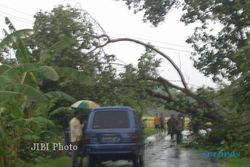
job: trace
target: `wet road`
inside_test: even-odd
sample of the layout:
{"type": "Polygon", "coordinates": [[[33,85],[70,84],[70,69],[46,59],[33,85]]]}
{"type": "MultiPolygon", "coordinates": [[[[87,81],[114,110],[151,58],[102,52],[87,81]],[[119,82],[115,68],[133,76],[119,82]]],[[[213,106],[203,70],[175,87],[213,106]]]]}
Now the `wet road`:
{"type": "MultiPolygon", "coordinates": [[[[202,151],[197,151],[199,150],[181,148],[181,147],[170,142],[169,136],[158,136],[156,137],[152,137],[149,139],[150,141],[145,151],[145,167],[222,167],[222,164],[217,161],[214,159],[207,158],[202,156],[202,151]]],[[[109,167],[132,167],[132,162],[124,161],[118,161],[116,162],[105,162],[102,166],[109,167]]]]}

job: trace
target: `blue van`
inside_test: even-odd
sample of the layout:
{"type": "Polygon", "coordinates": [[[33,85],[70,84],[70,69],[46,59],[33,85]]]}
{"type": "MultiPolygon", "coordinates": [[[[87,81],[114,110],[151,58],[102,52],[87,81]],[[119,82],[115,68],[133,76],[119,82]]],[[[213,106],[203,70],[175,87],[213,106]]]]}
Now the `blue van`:
{"type": "Polygon", "coordinates": [[[85,130],[85,135],[84,139],[85,143],[85,150],[89,158],[89,167],[94,167],[103,161],[112,160],[132,160],[134,167],[142,167],[144,163],[144,143],[143,130],[140,121],[137,116],[136,112],[131,107],[119,106],[111,107],[100,107],[92,110],[89,115],[86,129],[85,130]]]}

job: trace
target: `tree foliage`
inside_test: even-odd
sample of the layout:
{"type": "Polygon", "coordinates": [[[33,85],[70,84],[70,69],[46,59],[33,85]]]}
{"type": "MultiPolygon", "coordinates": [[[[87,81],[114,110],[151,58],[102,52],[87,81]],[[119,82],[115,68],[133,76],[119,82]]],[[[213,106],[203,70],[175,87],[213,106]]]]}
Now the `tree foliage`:
{"type": "Polygon", "coordinates": [[[247,52],[247,49],[249,45],[249,32],[250,22],[249,15],[250,5],[249,1],[245,0],[225,1],[212,1],[187,1],[183,9],[186,13],[182,16],[182,21],[188,24],[193,23],[197,21],[201,21],[201,26],[196,28],[194,34],[187,41],[192,44],[196,51],[197,52],[195,60],[195,67],[201,71],[206,75],[213,75],[214,80],[223,79],[233,80],[241,75],[247,71],[244,67],[249,66],[249,56],[247,52]],[[217,22],[217,26],[222,25],[222,29],[218,33],[214,35],[213,30],[214,28],[216,32],[216,28],[212,27],[212,22],[217,22]]]}
{"type": "MultiPolygon", "coordinates": [[[[6,97],[14,101],[2,101],[1,106],[3,117],[1,117],[1,137],[4,136],[1,145],[1,153],[0,162],[6,166],[14,166],[20,157],[16,154],[21,152],[21,159],[26,160],[34,159],[38,156],[48,156],[41,153],[31,156],[32,153],[26,148],[30,142],[35,141],[41,142],[51,140],[52,135],[48,129],[52,124],[51,120],[60,123],[60,114],[72,112],[68,106],[74,101],[78,99],[89,99],[97,102],[102,105],[131,105],[139,111],[143,111],[146,103],[150,103],[147,99],[141,100],[146,97],[145,89],[153,85],[151,81],[146,84],[141,80],[139,80],[137,75],[156,75],[155,69],[159,64],[158,60],[153,65],[154,59],[149,51],[139,60],[138,69],[134,70],[131,65],[125,66],[125,71],[118,74],[116,70],[112,65],[116,59],[114,55],[107,55],[97,50],[90,52],[91,47],[97,44],[98,39],[93,37],[94,33],[91,27],[86,28],[86,25],[92,25],[85,20],[76,19],[82,16],[78,9],[59,6],[50,13],[46,12],[40,12],[36,15],[37,19],[33,30],[16,30],[8,19],[8,24],[11,29],[6,31],[6,37],[0,42],[2,59],[0,69],[0,99],[6,97]],[[12,133],[7,127],[14,129],[17,140],[11,140],[12,133]],[[60,16],[70,17],[67,20],[73,21],[66,24],[60,24],[65,19],[60,16]],[[76,26],[76,30],[82,30],[75,32],[71,26],[76,26]],[[125,81],[133,86],[124,85],[125,81]],[[12,145],[7,148],[2,145],[12,145]],[[12,109],[13,113],[7,112],[12,109]],[[16,156],[12,162],[13,155],[16,156]],[[136,82],[133,80],[137,78],[136,82]],[[10,127],[9,122],[12,123],[10,127]]],[[[52,129],[61,128],[58,125],[52,129]]]]}
{"type": "Polygon", "coordinates": [[[130,8],[128,9],[134,8],[134,12],[136,13],[140,11],[144,11],[144,16],[143,21],[147,21],[151,22],[154,26],[157,26],[160,22],[164,21],[165,17],[165,16],[173,7],[178,6],[178,0],[156,0],[158,1],[152,0],[123,0],[121,1],[125,1],[126,5],[130,8]]]}
{"type": "MultiPolygon", "coordinates": [[[[70,47],[65,48],[58,52],[56,56],[47,63],[51,65],[69,67],[74,68],[78,68],[87,73],[91,73],[95,72],[95,64],[98,59],[98,54],[87,54],[88,50],[99,42],[89,35],[90,34],[94,35],[95,33],[92,27],[92,23],[87,19],[87,13],[79,9],[73,8],[69,6],[58,6],[50,12],[45,12],[41,11],[35,14],[35,21],[33,29],[34,31],[32,38],[35,42],[33,44],[32,49],[34,53],[40,53],[42,49],[52,48],[49,52],[53,50],[53,45],[54,48],[63,47],[63,45],[58,43],[58,41],[66,41],[70,43],[70,47]],[[54,44],[57,43],[57,45],[54,44]]],[[[44,56],[41,53],[35,56],[36,60],[37,59],[43,58],[38,55],[44,56]]]]}
{"type": "Polygon", "coordinates": [[[174,1],[164,0],[160,1],[146,0],[142,0],[136,1],[126,0],[126,4],[131,8],[132,7],[137,11],[145,11],[144,19],[150,21],[153,25],[157,26],[158,23],[162,22],[169,9],[176,7],[174,4],[182,4],[176,6],[180,7],[181,6],[184,13],[181,19],[184,23],[189,24],[199,22],[200,26],[196,28],[194,34],[186,41],[192,44],[196,52],[194,59],[194,66],[207,76],[211,75],[215,81],[222,79],[234,80],[236,78],[242,75],[246,71],[245,67],[249,65],[249,31],[250,21],[249,16],[250,4],[248,0],[234,0],[230,1],[220,0],[196,0],[174,1]]]}
{"type": "Polygon", "coordinates": [[[54,102],[58,99],[73,101],[72,97],[62,92],[55,92],[43,93],[39,87],[40,82],[44,79],[55,81],[59,80],[59,76],[53,67],[43,65],[39,62],[35,62],[31,55],[32,54],[27,47],[24,40],[30,36],[30,32],[27,37],[26,32],[31,30],[16,31],[10,20],[6,19],[6,23],[10,28],[10,33],[6,33],[6,37],[0,43],[0,49],[4,59],[1,63],[3,63],[0,67],[1,71],[0,78],[0,98],[2,99],[0,103],[0,120],[1,118],[0,129],[1,133],[0,138],[0,166],[15,166],[19,159],[19,154],[21,150],[21,143],[25,141],[25,143],[40,139],[40,135],[50,127],[54,125],[52,121],[48,119],[47,115],[54,102]],[[11,63],[7,60],[10,58],[5,56],[9,54],[11,50],[14,54],[11,63]]]}
{"type": "Polygon", "coordinates": [[[36,19],[33,28],[34,32],[28,42],[33,53],[33,57],[38,61],[42,62],[47,65],[52,65],[57,72],[61,77],[59,81],[55,82],[45,79],[40,88],[45,91],[60,90],[70,94],[76,99],[90,99],[102,103],[97,97],[96,94],[98,93],[95,87],[96,83],[99,83],[100,77],[103,77],[102,73],[104,73],[105,69],[109,67],[111,62],[107,60],[109,56],[104,53],[101,49],[91,52],[89,51],[100,42],[97,39],[93,37],[96,33],[93,26],[94,23],[90,20],[88,15],[85,11],[67,6],[56,6],[51,12],[43,11],[36,13],[35,17],[36,19]],[[58,49],[61,50],[52,57],[50,55],[58,49]],[[65,43],[69,46],[67,48],[61,49],[65,43]],[[61,44],[57,43],[61,40],[61,44]]]}
{"type": "MultiPolygon", "coordinates": [[[[220,83],[226,80],[230,83],[223,86],[217,91],[203,88],[196,91],[196,94],[207,101],[211,101],[221,107],[226,109],[224,115],[223,128],[221,121],[218,122],[214,121],[214,127],[205,144],[210,146],[215,145],[223,150],[236,150],[244,152],[245,155],[249,155],[250,150],[246,147],[249,145],[249,123],[245,120],[249,118],[249,95],[250,81],[249,75],[250,67],[249,50],[250,10],[250,2],[247,0],[195,0],[173,1],[171,5],[169,0],[159,1],[149,0],[124,0],[130,8],[134,8],[136,12],[140,11],[144,11],[144,20],[150,21],[155,26],[163,21],[169,9],[176,7],[181,7],[183,12],[181,21],[187,24],[199,23],[196,27],[192,36],[187,39],[187,42],[191,44],[195,50],[192,57],[194,61],[194,66],[206,76],[211,76],[215,82],[220,83]],[[248,145],[243,143],[248,141],[248,145]],[[165,6],[167,3],[168,7],[165,6]]],[[[193,111],[200,110],[192,114],[200,119],[209,118],[212,114],[206,110],[210,107],[203,108],[198,107],[194,102],[182,97],[178,95],[180,102],[178,103],[187,105],[178,105],[177,110],[181,108],[185,110],[188,105],[194,106],[193,111]]],[[[176,106],[177,99],[167,104],[168,107],[176,106]]],[[[154,95],[167,100],[172,100],[155,92],[154,95]]],[[[214,104],[211,107],[221,111],[214,104]]],[[[158,81],[165,82],[164,78],[158,81]]]]}

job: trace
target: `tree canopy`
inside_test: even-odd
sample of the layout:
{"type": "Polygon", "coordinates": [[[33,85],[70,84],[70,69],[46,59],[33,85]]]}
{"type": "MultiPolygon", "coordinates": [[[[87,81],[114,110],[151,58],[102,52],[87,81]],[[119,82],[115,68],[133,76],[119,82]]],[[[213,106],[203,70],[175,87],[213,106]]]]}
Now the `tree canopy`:
{"type": "Polygon", "coordinates": [[[129,7],[133,7],[137,11],[144,11],[144,20],[150,21],[154,25],[156,26],[164,20],[165,16],[169,10],[175,7],[181,7],[184,13],[181,19],[184,23],[189,24],[197,22],[200,22],[200,27],[196,27],[194,34],[186,41],[192,44],[196,52],[194,59],[194,66],[207,76],[213,76],[214,80],[225,79],[233,80],[249,69],[245,69],[249,62],[249,31],[250,21],[249,16],[250,4],[248,0],[237,0],[227,1],[221,0],[217,1],[211,0],[206,1],[202,0],[192,1],[194,0],[185,0],[184,2],[175,0],[160,0],[162,1],[144,0],[134,1],[128,0],[124,0],[129,7]],[[219,33],[215,33],[219,28],[219,33]],[[214,25],[213,23],[218,23],[214,25]]]}
{"type": "MultiPolygon", "coordinates": [[[[214,81],[223,86],[217,91],[202,88],[196,91],[197,96],[216,103],[227,110],[223,111],[226,113],[223,125],[219,122],[213,127],[213,131],[205,142],[207,145],[222,142],[227,143],[229,148],[240,150],[246,154],[250,153],[243,143],[249,139],[249,123],[244,119],[249,119],[249,113],[250,67],[249,55],[250,25],[250,1],[246,0],[186,0],[182,1],[174,0],[161,0],[157,1],[151,0],[124,0],[129,9],[133,8],[135,12],[144,12],[143,21],[149,21],[155,26],[164,21],[166,15],[172,8],[181,8],[183,12],[181,19],[186,25],[197,23],[193,35],[188,38],[186,42],[192,45],[195,51],[192,55],[194,62],[194,66],[206,76],[211,76],[214,81]],[[237,144],[246,149],[234,148],[237,144]],[[228,81],[227,84],[223,84],[224,81],[228,81]],[[238,138],[235,136],[243,136],[238,138]]],[[[197,116],[201,113],[200,118],[205,118],[212,113],[204,110],[201,112],[197,112],[192,116],[197,116]]],[[[212,106],[221,112],[221,107],[219,110],[214,103],[212,106]]],[[[156,94],[161,98],[164,96],[156,94]]]]}

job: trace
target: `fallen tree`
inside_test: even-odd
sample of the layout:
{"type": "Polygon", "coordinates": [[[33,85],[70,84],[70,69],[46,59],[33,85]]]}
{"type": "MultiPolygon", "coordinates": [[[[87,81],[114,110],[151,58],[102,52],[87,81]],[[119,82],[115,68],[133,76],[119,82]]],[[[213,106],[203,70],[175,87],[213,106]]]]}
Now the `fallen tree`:
{"type": "MultiPolygon", "coordinates": [[[[210,112],[214,119],[219,121],[223,121],[226,112],[224,108],[213,102],[203,98],[199,96],[190,90],[183,74],[180,69],[169,56],[153,46],[149,44],[135,39],[127,38],[123,38],[111,39],[108,35],[104,34],[99,36],[93,36],[98,39],[103,44],[98,45],[89,52],[90,53],[94,52],[96,49],[103,48],[108,45],[113,43],[122,42],[132,42],[143,46],[153,51],[158,54],[164,58],[171,64],[178,74],[181,80],[182,86],[184,87],[181,87],[177,85],[172,83],[168,80],[165,78],[161,76],[155,77],[156,78],[152,77],[145,76],[143,79],[147,80],[151,80],[160,84],[165,88],[167,96],[163,94],[158,92],[154,92],[153,90],[147,90],[147,93],[152,96],[168,101],[172,101],[174,100],[172,97],[171,93],[167,90],[170,88],[176,89],[176,90],[180,91],[187,96],[192,98],[193,99],[198,103],[200,108],[204,108],[210,112]]],[[[191,114],[197,113],[198,111],[196,112],[192,112],[191,114]]]]}

